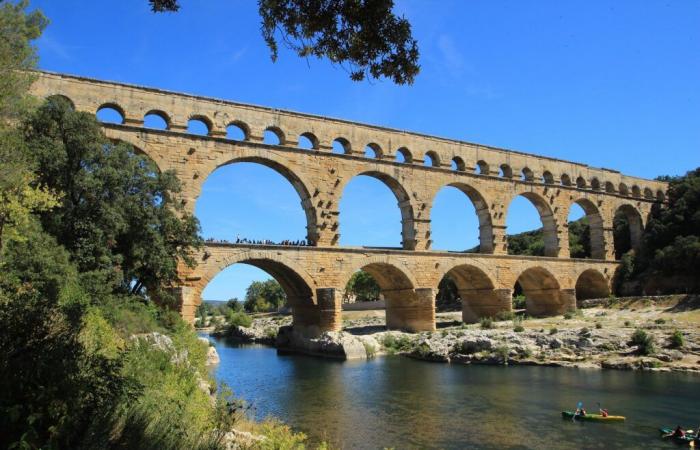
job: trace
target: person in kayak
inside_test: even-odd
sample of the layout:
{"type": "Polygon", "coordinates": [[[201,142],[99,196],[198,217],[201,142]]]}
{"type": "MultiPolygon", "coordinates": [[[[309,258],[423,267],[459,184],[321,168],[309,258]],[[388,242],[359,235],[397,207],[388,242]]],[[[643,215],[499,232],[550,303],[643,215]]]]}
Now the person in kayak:
{"type": "Polygon", "coordinates": [[[677,438],[684,438],[686,434],[685,432],[680,425],[677,425],[677,426],[671,435],[672,437],[677,438]]]}
{"type": "Polygon", "coordinates": [[[599,412],[602,417],[608,417],[609,414],[607,409],[601,409],[603,408],[599,409],[599,412]]]}
{"type": "Polygon", "coordinates": [[[582,408],[577,408],[575,413],[574,416],[586,416],[586,412],[585,408],[581,407],[582,408]]]}

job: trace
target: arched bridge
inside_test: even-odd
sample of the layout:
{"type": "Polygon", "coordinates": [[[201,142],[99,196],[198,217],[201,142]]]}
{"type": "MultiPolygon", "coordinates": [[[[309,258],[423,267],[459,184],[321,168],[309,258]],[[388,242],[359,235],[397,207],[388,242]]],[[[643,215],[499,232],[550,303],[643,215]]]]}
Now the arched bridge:
{"type": "Polygon", "coordinates": [[[179,292],[183,316],[191,321],[205,285],[222,270],[233,263],[250,263],[268,272],[282,284],[292,307],[295,325],[311,331],[339,329],[341,292],[353,272],[362,269],[375,276],[387,301],[387,326],[413,330],[434,330],[435,297],[439,281],[447,274],[455,281],[462,299],[465,322],[511,309],[511,296],[516,282],[522,287],[531,315],[556,314],[575,307],[577,299],[609,295],[612,276],[618,265],[614,255],[613,218],[622,213],[629,223],[631,247],[636,247],[653,203],[664,201],[665,183],[627,176],[615,171],[531,154],[329,118],[68,75],[39,72],[32,93],[43,98],[58,95],[67,98],[77,110],[95,113],[109,107],[121,117],[117,124],[104,124],[105,133],[112,139],[128,142],[153,159],[161,171],[173,170],[183,183],[182,200],[192,213],[204,181],[216,168],[236,162],[257,162],[278,171],[295,187],[306,215],[308,247],[209,243],[198,257],[199,266],[183,271],[179,292]],[[386,184],[395,196],[402,216],[402,240],[398,248],[351,248],[338,246],[341,229],[338,207],[343,189],[352,178],[366,174],[386,184]],[[443,186],[455,186],[473,202],[479,221],[479,245],[478,254],[431,251],[430,213],[433,200],[443,186]],[[507,207],[516,196],[524,196],[537,208],[543,225],[545,257],[508,255],[505,224],[507,207]],[[581,205],[589,221],[591,258],[571,259],[569,253],[568,214],[573,204],[581,205]],[[197,120],[207,129],[204,135],[188,134],[188,121],[197,120]],[[145,128],[144,117],[157,115],[164,129],[145,128]],[[263,143],[264,132],[273,132],[277,141],[274,145],[263,143]],[[238,141],[227,137],[231,127],[241,133],[238,141]],[[301,139],[311,148],[298,148],[301,139]]]}

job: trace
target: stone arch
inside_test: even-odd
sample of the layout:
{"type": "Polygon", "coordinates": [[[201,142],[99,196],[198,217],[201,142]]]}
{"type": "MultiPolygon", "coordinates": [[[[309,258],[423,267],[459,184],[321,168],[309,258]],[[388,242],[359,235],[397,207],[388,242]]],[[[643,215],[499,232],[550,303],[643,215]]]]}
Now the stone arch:
{"type": "Polygon", "coordinates": [[[615,192],[615,188],[614,183],[610,182],[611,181],[606,181],[605,184],[605,191],[608,193],[613,193],[615,192]]]}
{"type": "Polygon", "coordinates": [[[188,118],[188,122],[191,121],[199,121],[203,123],[207,128],[208,132],[208,134],[211,134],[213,129],[213,122],[210,118],[203,114],[196,113],[191,115],[188,118]]]}
{"type": "Polygon", "coordinates": [[[528,167],[524,167],[521,172],[521,179],[524,181],[534,181],[534,175],[533,171],[529,168],[528,167]]]}
{"type": "Polygon", "coordinates": [[[629,189],[627,185],[625,183],[621,182],[619,185],[619,188],[618,188],[620,195],[627,196],[629,195],[629,189]]]}
{"type": "Polygon", "coordinates": [[[100,114],[101,111],[109,110],[113,110],[119,114],[121,118],[118,124],[124,124],[125,122],[126,115],[125,111],[120,105],[115,102],[109,102],[101,105],[97,108],[96,112],[96,116],[100,114]]]}
{"type": "Polygon", "coordinates": [[[73,111],[75,111],[75,105],[73,101],[68,97],[62,94],[53,94],[46,97],[46,101],[50,101],[54,99],[59,99],[62,101],[66,102],[73,111]]]}
{"type": "MultiPolygon", "coordinates": [[[[585,198],[579,198],[571,204],[577,204],[583,209],[589,225],[590,253],[591,258],[596,259],[606,259],[605,246],[605,242],[603,220],[601,213],[595,203],[589,199],[585,198]]],[[[571,206],[570,204],[569,211],[571,206]]]]}
{"type": "Polygon", "coordinates": [[[610,287],[608,279],[596,269],[586,269],[578,277],[575,286],[575,290],[577,303],[577,307],[580,301],[585,300],[599,298],[607,298],[610,294],[610,287]]]}
{"type": "MultiPolygon", "coordinates": [[[[559,250],[559,241],[557,235],[557,228],[555,219],[551,208],[546,200],[540,195],[534,192],[523,192],[517,195],[519,195],[527,199],[534,205],[538,212],[541,220],[544,240],[544,255],[554,257],[558,256],[559,250]]],[[[509,204],[510,205],[514,199],[514,197],[509,204]]]]}
{"type": "MultiPolygon", "coordinates": [[[[628,225],[629,239],[629,249],[633,250],[637,250],[641,244],[641,240],[643,231],[644,223],[640,211],[632,205],[628,203],[624,203],[617,208],[615,212],[614,217],[621,215],[626,219],[628,225]]],[[[624,243],[619,242],[617,236],[615,236],[615,246],[616,258],[620,258],[627,250],[624,243]]]]}
{"type": "Polygon", "coordinates": [[[455,156],[452,160],[452,169],[456,171],[463,172],[466,170],[466,165],[464,161],[461,157],[457,156],[455,156]]]}
{"type": "Polygon", "coordinates": [[[389,262],[387,258],[378,256],[366,259],[360,259],[345,275],[345,284],[356,270],[362,270],[368,273],[376,280],[386,304],[386,325],[388,329],[398,329],[412,331],[423,331],[434,330],[434,298],[433,289],[416,289],[416,283],[409,271],[400,268],[396,265],[389,262]]]}
{"type": "Polygon", "coordinates": [[[495,290],[495,284],[487,273],[479,267],[469,264],[456,263],[447,270],[441,278],[448,276],[455,284],[462,303],[462,320],[466,323],[473,323],[484,317],[494,317],[498,312],[511,310],[510,290],[495,290]]]}
{"type": "Polygon", "coordinates": [[[429,167],[440,167],[440,159],[438,154],[434,151],[430,150],[430,151],[426,152],[424,158],[424,164],[429,167]]]}
{"type": "Polygon", "coordinates": [[[317,222],[316,206],[314,206],[310,192],[305,182],[290,169],[283,164],[274,160],[258,156],[241,156],[232,159],[228,159],[224,162],[217,164],[203,179],[200,185],[200,189],[208,177],[216,170],[224,166],[237,163],[246,162],[259,164],[274,170],[285,178],[292,186],[299,196],[302,208],[305,213],[307,224],[307,234],[306,238],[311,246],[315,246],[319,238],[319,232],[317,222]]]}
{"type": "Polygon", "coordinates": [[[364,155],[367,157],[375,159],[382,159],[383,155],[383,153],[381,147],[377,144],[373,142],[368,144],[367,144],[366,148],[369,148],[374,154],[374,156],[370,156],[364,155]]]}
{"type": "Polygon", "coordinates": [[[642,197],[641,196],[641,191],[639,186],[637,185],[633,185],[632,188],[632,196],[636,198],[642,197]]]}
{"type": "Polygon", "coordinates": [[[566,186],[571,186],[572,184],[571,179],[569,175],[565,173],[563,173],[560,178],[561,181],[561,185],[566,186]]]}
{"type": "Polygon", "coordinates": [[[265,128],[264,132],[268,131],[270,132],[277,137],[279,143],[270,145],[285,145],[286,143],[286,138],[284,133],[279,127],[275,126],[270,126],[266,128],[265,128]]]}
{"type": "Polygon", "coordinates": [[[343,186],[341,192],[345,190],[345,188],[354,177],[365,175],[377,179],[387,186],[395,196],[401,214],[402,230],[402,249],[414,250],[416,246],[415,225],[415,217],[413,207],[407,191],[397,179],[385,173],[377,171],[363,171],[349,178],[343,186]]]}
{"type": "Polygon", "coordinates": [[[579,176],[576,180],[576,184],[577,188],[581,189],[585,189],[587,186],[585,178],[583,176],[579,176]]]}
{"type": "Polygon", "coordinates": [[[653,191],[648,187],[645,187],[643,193],[644,191],[644,197],[647,199],[653,199],[654,197],[653,191]]]}
{"type": "Polygon", "coordinates": [[[560,285],[554,276],[546,269],[540,266],[536,266],[524,270],[518,277],[516,283],[519,284],[526,299],[526,306],[527,314],[534,316],[541,316],[563,314],[566,310],[566,304],[563,300],[560,290],[560,285]]]}
{"type": "Polygon", "coordinates": [[[147,116],[154,116],[158,117],[164,121],[165,125],[165,130],[170,130],[171,124],[171,119],[169,115],[163,111],[157,109],[153,109],[148,111],[144,114],[144,123],[145,121],[147,116]]]}
{"type": "Polygon", "coordinates": [[[413,162],[413,157],[410,151],[406,147],[402,147],[398,149],[397,148],[396,154],[397,152],[397,159],[399,154],[403,157],[403,163],[408,164],[414,163],[413,162]]]}
{"type": "Polygon", "coordinates": [[[310,149],[314,150],[318,150],[319,148],[319,144],[320,144],[319,140],[313,133],[309,132],[305,132],[301,134],[300,133],[300,137],[307,139],[311,145],[310,149]]]}
{"type": "Polygon", "coordinates": [[[500,171],[499,175],[504,178],[509,178],[509,179],[513,177],[513,172],[511,166],[507,164],[503,164],[499,166],[500,171]]]}
{"type": "MultiPolygon", "coordinates": [[[[467,196],[475,208],[479,223],[479,253],[493,254],[494,250],[494,245],[493,226],[488,203],[480,192],[475,188],[463,182],[448,183],[446,186],[455,187],[467,196]]],[[[432,200],[431,209],[434,202],[440,190],[438,190],[432,200]]]]}
{"type": "Polygon", "coordinates": [[[656,195],[656,200],[661,202],[665,201],[665,194],[663,190],[657,190],[656,195]]]}
{"type": "Polygon", "coordinates": [[[544,184],[550,184],[548,185],[554,184],[554,178],[553,174],[549,171],[544,171],[542,176],[542,180],[544,184]]]}
{"type": "Polygon", "coordinates": [[[476,164],[476,171],[478,174],[485,175],[489,175],[490,171],[489,164],[487,163],[483,160],[479,160],[476,164]]]}
{"type": "Polygon", "coordinates": [[[600,190],[601,186],[599,179],[597,177],[593,177],[590,183],[591,189],[596,190],[600,190]]]}
{"type": "Polygon", "coordinates": [[[239,120],[235,120],[229,122],[226,126],[227,134],[227,138],[231,139],[233,138],[229,137],[231,131],[230,128],[234,127],[240,130],[242,134],[242,141],[248,141],[250,138],[250,128],[247,123],[239,120]]]}
{"type": "Polygon", "coordinates": [[[167,162],[163,161],[163,156],[158,152],[151,154],[148,152],[144,142],[139,140],[136,136],[130,133],[121,134],[117,137],[110,136],[110,129],[106,129],[106,134],[109,140],[115,144],[122,142],[132,146],[135,153],[146,156],[155,164],[156,168],[159,173],[163,173],[163,167],[167,167],[167,162]]]}
{"type": "Polygon", "coordinates": [[[341,148],[343,152],[343,154],[351,154],[352,148],[350,141],[345,138],[341,137],[337,137],[339,138],[334,139],[333,143],[338,143],[338,144],[341,148]]]}

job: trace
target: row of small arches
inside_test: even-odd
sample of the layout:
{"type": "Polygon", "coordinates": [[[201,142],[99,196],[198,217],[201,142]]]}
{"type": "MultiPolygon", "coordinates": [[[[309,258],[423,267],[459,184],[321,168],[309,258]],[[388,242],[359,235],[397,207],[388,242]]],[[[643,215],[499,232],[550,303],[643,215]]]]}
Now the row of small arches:
{"type": "MultiPolygon", "coordinates": [[[[559,185],[609,193],[653,200],[664,201],[665,197],[663,190],[654,191],[647,187],[643,189],[636,185],[629,186],[622,182],[617,185],[609,181],[601,182],[596,176],[587,181],[582,175],[574,179],[567,173],[560,174],[558,183],[551,171],[544,171],[540,180],[536,179],[533,171],[527,167],[523,168],[519,174],[515,174],[509,164],[503,164],[498,167],[498,176],[510,179],[516,178],[528,182],[541,182],[548,185],[559,185]]],[[[450,161],[451,170],[462,172],[471,172],[482,175],[495,175],[496,171],[485,161],[479,160],[474,168],[468,168],[462,157],[456,156],[450,161]]],[[[125,116],[123,109],[114,103],[107,103],[98,108],[97,117],[101,122],[123,124],[125,116]]],[[[144,115],[144,126],[153,129],[170,130],[171,120],[168,114],[159,110],[151,110],[144,115]]],[[[211,120],[201,115],[192,115],[188,121],[187,132],[196,135],[211,135],[213,127],[211,120]]],[[[249,126],[240,121],[231,121],[226,128],[226,138],[241,141],[248,141],[251,135],[249,126]]],[[[271,126],[264,130],[263,143],[270,145],[287,145],[286,135],[279,127],[271,126]]],[[[320,141],[313,133],[305,132],[298,137],[298,148],[312,150],[320,150],[320,141]]],[[[332,143],[332,152],[339,154],[352,154],[351,143],[346,138],[338,137],[332,143]]],[[[386,155],[377,143],[368,143],[364,149],[364,156],[373,159],[384,159],[386,155]]],[[[395,162],[409,164],[416,163],[412,154],[405,146],[395,151],[395,162]]],[[[439,155],[433,151],[426,151],[421,164],[427,167],[442,167],[439,155]]]]}

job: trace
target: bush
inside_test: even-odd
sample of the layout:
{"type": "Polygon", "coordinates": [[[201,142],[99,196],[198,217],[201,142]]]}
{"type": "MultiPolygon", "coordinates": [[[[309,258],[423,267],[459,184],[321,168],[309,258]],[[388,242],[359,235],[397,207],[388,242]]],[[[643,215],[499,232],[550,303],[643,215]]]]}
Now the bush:
{"type": "Polygon", "coordinates": [[[631,321],[627,320],[624,323],[624,325],[628,327],[632,325],[631,321]]]}
{"type": "Polygon", "coordinates": [[[508,346],[504,345],[501,345],[494,350],[494,353],[502,360],[504,364],[507,364],[508,362],[510,350],[508,346]]]}
{"type": "Polygon", "coordinates": [[[243,311],[239,311],[235,312],[236,311],[230,310],[227,319],[229,326],[234,326],[243,327],[247,328],[251,326],[252,322],[252,318],[243,311]]]}
{"type": "Polygon", "coordinates": [[[512,320],[516,317],[514,311],[501,311],[496,314],[495,319],[498,321],[503,321],[512,320]]]}
{"type": "Polygon", "coordinates": [[[682,348],[685,344],[684,336],[682,332],[679,330],[674,330],[670,337],[670,347],[673,348],[682,348]]]}
{"type": "Polygon", "coordinates": [[[480,319],[480,325],[482,329],[493,329],[494,327],[493,320],[489,317],[484,317],[480,319]]]}
{"type": "Polygon", "coordinates": [[[551,328],[550,327],[549,334],[549,335],[553,335],[557,333],[558,333],[558,329],[555,327],[551,328]]]}
{"type": "Polygon", "coordinates": [[[644,355],[650,355],[655,353],[655,345],[653,336],[645,331],[641,329],[636,329],[631,338],[630,344],[637,346],[637,350],[639,354],[644,355]]]}
{"type": "Polygon", "coordinates": [[[602,329],[603,327],[601,323],[600,322],[596,322],[595,327],[597,329],[602,329]]]}
{"type": "Polygon", "coordinates": [[[654,322],[655,324],[659,324],[659,325],[667,323],[666,322],[666,320],[662,318],[657,318],[654,322]]]}
{"type": "Polygon", "coordinates": [[[411,339],[407,336],[402,335],[398,337],[392,334],[388,334],[383,337],[382,345],[391,353],[410,351],[413,347],[413,343],[411,339]]]}
{"type": "Polygon", "coordinates": [[[525,309],[526,307],[526,297],[523,295],[518,295],[514,297],[513,298],[513,309],[525,309]]]}
{"type": "Polygon", "coordinates": [[[574,314],[573,313],[569,311],[570,312],[566,312],[563,316],[564,319],[569,320],[573,318],[574,316],[574,314]]]}
{"type": "Polygon", "coordinates": [[[523,319],[519,317],[515,319],[514,320],[514,329],[513,327],[514,332],[521,332],[525,331],[525,329],[523,325],[522,326],[523,320],[523,319]]]}
{"type": "Polygon", "coordinates": [[[590,330],[586,327],[584,327],[580,329],[579,334],[582,335],[586,335],[590,333],[590,330]]]}

